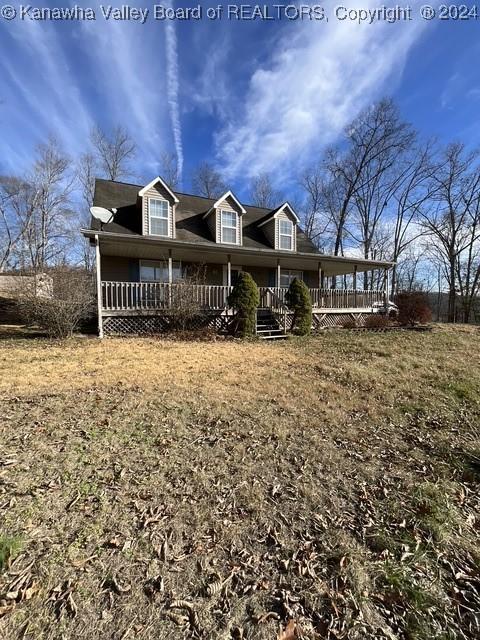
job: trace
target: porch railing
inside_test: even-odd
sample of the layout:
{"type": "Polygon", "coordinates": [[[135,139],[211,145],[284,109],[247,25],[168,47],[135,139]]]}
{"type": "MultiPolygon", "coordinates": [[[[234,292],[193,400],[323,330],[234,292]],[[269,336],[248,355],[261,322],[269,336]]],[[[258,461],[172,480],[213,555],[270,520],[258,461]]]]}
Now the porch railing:
{"type": "Polygon", "coordinates": [[[370,308],[385,303],[385,291],[365,290],[351,290],[329,289],[310,289],[310,293],[312,300],[312,306],[315,308],[341,309],[356,308],[370,308]]]}
{"type": "MultiPolygon", "coordinates": [[[[385,300],[385,291],[363,290],[318,289],[312,288],[309,290],[312,301],[313,308],[339,309],[362,308],[370,308],[379,304],[384,304],[385,300]]],[[[259,287],[260,297],[260,307],[271,307],[273,295],[283,303],[285,303],[285,295],[289,288],[283,287],[259,287]]]]}
{"type": "Polygon", "coordinates": [[[103,281],[102,286],[102,309],[110,311],[133,310],[161,310],[168,309],[175,305],[184,305],[191,302],[203,309],[221,310],[227,307],[227,300],[230,289],[228,286],[198,285],[149,282],[125,282],[103,281]]]}
{"type": "MultiPolygon", "coordinates": [[[[102,308],[106,311],[141,310],[166,310],[175,305],[193,303],[203,309],[220,310],[227,308],[228,304],[227,300],[231,287],[225,286],[184,284],[179,283],[135,282],[124,282],[102,281],[102,308]]],[[[353,290],[310,289],[313,309],[335,309],[370,308],[385,302],[385,291],[353,290]]],[[[283,287],[259,287],[260,308],[282,308],[285,304],[285,296],[288,289],[283,287]]]]}

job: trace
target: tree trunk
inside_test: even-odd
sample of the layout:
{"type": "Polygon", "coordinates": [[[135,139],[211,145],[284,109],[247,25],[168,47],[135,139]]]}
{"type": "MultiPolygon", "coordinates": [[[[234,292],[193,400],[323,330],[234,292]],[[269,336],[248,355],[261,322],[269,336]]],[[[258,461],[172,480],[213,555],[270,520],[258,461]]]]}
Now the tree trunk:
{"type": "Polygon", "coordinates": [[[453,262],[450,266],[450,280],[449,285],[448,306],[447,323],[455,323],[455,305],[456,301],[455,280],[455,266],[453,262]]]}

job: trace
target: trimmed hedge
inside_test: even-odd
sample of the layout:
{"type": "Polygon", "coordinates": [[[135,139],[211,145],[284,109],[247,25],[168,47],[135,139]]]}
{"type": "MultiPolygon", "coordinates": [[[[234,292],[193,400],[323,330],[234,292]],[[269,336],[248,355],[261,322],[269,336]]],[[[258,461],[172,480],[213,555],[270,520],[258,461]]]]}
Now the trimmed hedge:
{"type": "Polygon", "coordinates": [[[236,310],[235,318],[231,326],[233,334],[240,337],[248,337],[255,335],[256,323],[256,310],[260,301],[258,287],[250,274],[246,272],[241,272],[228,298],[228,304],[236,310]]]}
{"type": "Polygon", "coordinates": [[[311,331],[312,321],[312,305],[309,290],[303,281],[295,278],[291,283],[286,295],[286,302],[288,306],[294,313],[292,327],[293,332],[299,335],[309,335],[311,331]]]}

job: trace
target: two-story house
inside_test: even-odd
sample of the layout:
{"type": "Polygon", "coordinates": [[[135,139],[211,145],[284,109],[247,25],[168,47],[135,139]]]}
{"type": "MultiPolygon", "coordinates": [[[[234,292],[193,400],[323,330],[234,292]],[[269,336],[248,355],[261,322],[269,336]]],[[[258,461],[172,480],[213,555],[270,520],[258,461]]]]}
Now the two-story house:
{"type": "Polygon", "coordinates": [[[161,178],[157,177],[145,186],[129,184],[100,179],[96,180],[94,205],[112,211],[112,220],[105,224],[92,217],[91,229],[83,229],[82,233],[96,247],[99,320],[99,333],[148,332],[164,328],[167,322],[172,289],[197,278],[198,303],[219,327],[224,326],[220,319],[229,315],[227,297],[238,273],[243,270],[250,272],[260,289],[261,309],[269,309],[276,318],[287,326],[288,311],[284,303],[285,292],[293,278],[301,278],[310,289],[314,314],[314,327],[331,326],[340,323],[350,316],[360,320],[367,314],[386,310],[388,303],[388,271],[393,263],[322,254],[302,231],[297,214],[287,201],[273,210],[242,204],[232,191],[228,191],[216,200],[172,191],[161,178]],[[367,291],[357,290],[357,273],[380,268],[384,274],[382,290],[367,291]],[[329,287],[333,277],[352,273],[353,289],[343,290],[329,287]]]}

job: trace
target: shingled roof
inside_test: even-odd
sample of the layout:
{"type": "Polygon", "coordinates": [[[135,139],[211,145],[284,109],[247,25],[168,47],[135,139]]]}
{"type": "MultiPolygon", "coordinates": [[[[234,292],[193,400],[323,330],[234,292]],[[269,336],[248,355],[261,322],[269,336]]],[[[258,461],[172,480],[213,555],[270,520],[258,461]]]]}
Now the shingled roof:
{"type": "MultiPolygon", "coordinates": [[[[117,212],[113,222],[103,225],[103,231],[123,234],[142,235],[142,216],[138,193],[143,186],[101,179],[96,179],[93,205],[109,209],[116,208],[117,212]]],[[[179,192],[174,192],[179,201],[176,207],[176,240],[191,243],[206,243],[216,244],[211,235],[207,223],[203,218],[217,200],[213,198],[207,198],[179,192]]],[[[246,211],[242,217],[243,247],[254,249],[272,249],[259,224],[272,216],[274,210],[246,205],[243,205],[246,211]]],[[[297,252],[319,254],[318,250],[301,229],[297,228],[297,252]]],[[[92,230],[100,230],[100,222],[92,218],[91,225],[92,230]]]]}

